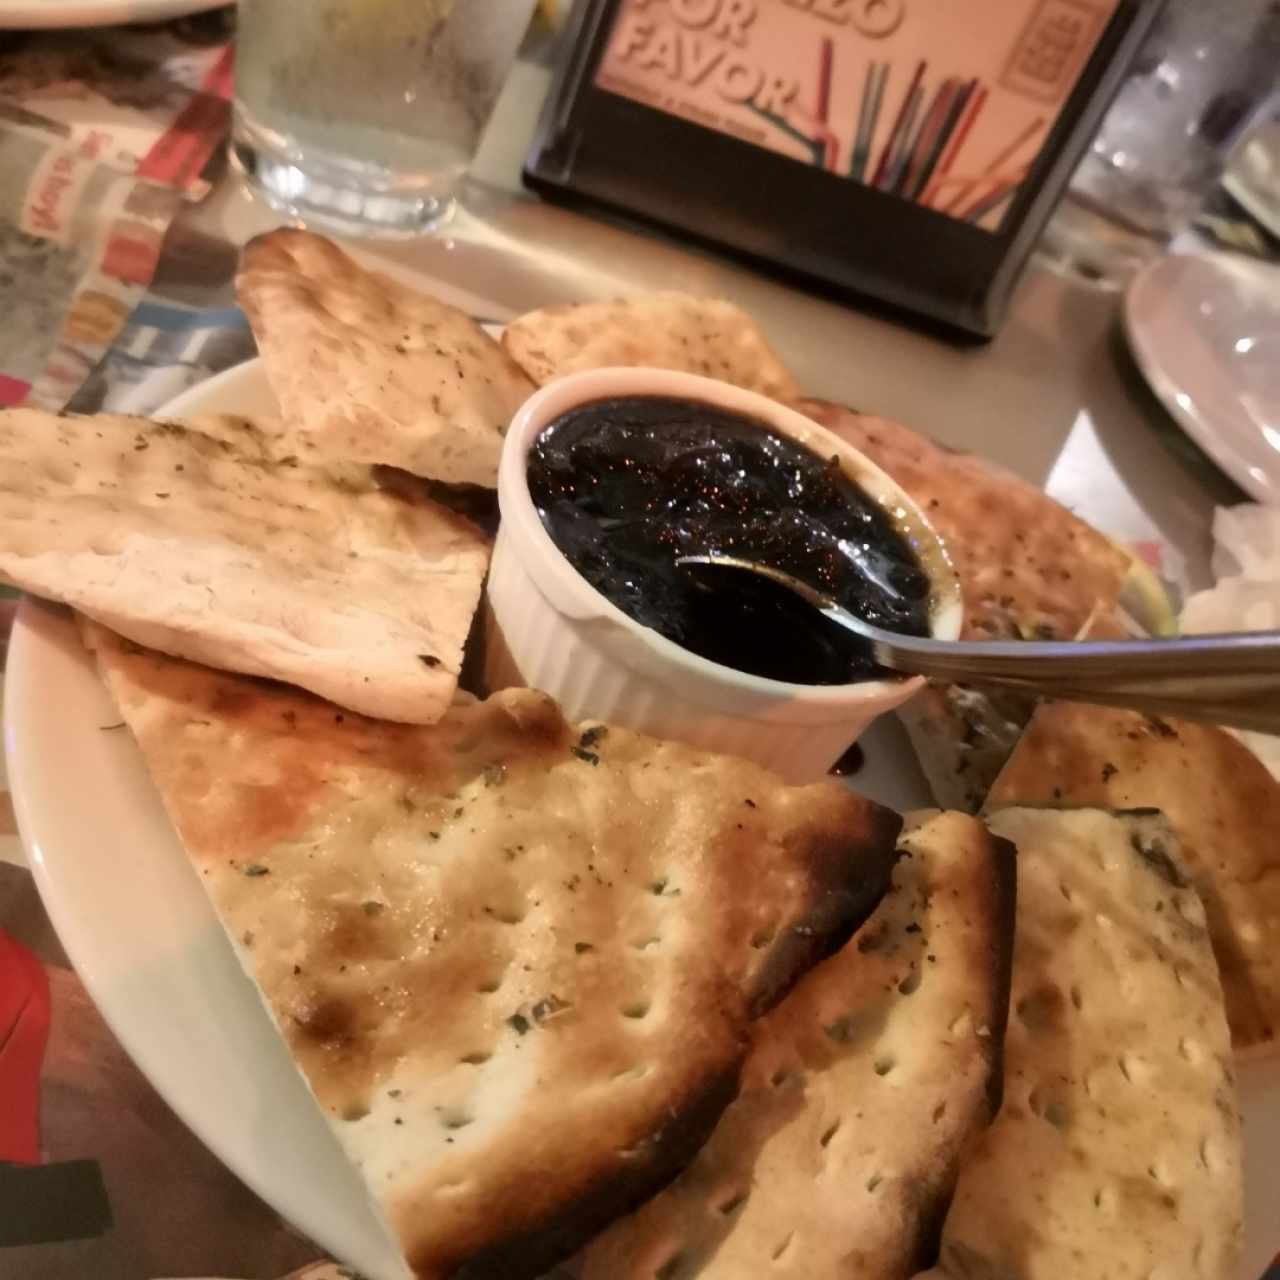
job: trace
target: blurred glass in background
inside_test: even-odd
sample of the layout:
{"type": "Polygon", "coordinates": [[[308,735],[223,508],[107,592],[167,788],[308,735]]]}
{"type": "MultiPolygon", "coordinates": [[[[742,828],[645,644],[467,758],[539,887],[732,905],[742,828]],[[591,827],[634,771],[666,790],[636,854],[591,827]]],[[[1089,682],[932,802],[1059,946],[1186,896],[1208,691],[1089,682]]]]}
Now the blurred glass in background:
{"type": "Polygon", "coordinates": [[[1045,234],[1042,251],[1052,263],[1096,282],[1118,286],[1187,227],[1221,176],[1228,153],[1244,132],[1273,106],[1280,88],[1280,0],[1170,0],[1151,31],[1045,234]]]}
{"type": "Polygon", "coordinates": [[[460,185],[529,23],[537,0],[240,0],[232,159],[268,202],[305,222],[353,234],[416,234],[438,225],[451,214],[460,185]]]}

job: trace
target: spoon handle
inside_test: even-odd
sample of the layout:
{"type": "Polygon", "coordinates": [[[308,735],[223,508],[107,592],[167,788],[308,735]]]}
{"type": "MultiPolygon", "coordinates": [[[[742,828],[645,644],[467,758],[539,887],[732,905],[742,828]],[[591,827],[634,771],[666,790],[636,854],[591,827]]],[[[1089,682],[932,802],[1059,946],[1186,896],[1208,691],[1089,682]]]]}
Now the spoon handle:
{"type": "Polygon", "coordinates": [[[1259,632],[1152,641],[1060,642],[947,642],[913,638],[899,640],[884,633],[871,643],[876,660],[890,669],[978,686],[1011,688],[1063,699],[1115,706],[1269,732],[1280,732],[1280,632],[1259,632]]]}
{"type": "Polygon", "coordinates": [[[744,571],[769,579],[796,594],[833,622],[865,640],[876,663],[891,670],[973,686],[1006,688],[1067,700],[1099,704],[1280,734],[1280,631],[1195,636],[1176,639],[1086,642],[1030,641],[948,641],[897,634],[869,624],[820,591],[783,571],[741,558],[718,554],[679,557],[676,564],[744,571]]]}

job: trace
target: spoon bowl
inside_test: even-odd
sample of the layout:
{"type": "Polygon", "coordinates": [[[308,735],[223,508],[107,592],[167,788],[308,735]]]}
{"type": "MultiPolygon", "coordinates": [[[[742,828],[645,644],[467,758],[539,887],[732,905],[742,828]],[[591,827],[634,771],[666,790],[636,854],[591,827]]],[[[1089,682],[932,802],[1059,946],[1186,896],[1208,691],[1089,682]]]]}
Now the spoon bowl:
{"type": "Polygon", "coordinates": [[[1174,639],[1115,641],[954,641],[889,632],[856,616],[830,596],[782,570],[742,558],[715,554],[678,557],[676,563],[684,568],[704,567],[755,574],[794,593],[827,619],[866,640],[875,663],[889,670],[969,685],[1018,689],[1061,699],[1119,707],[1271,733],[1280,732],[1280,631],[1207,635],[1174,639]]]}

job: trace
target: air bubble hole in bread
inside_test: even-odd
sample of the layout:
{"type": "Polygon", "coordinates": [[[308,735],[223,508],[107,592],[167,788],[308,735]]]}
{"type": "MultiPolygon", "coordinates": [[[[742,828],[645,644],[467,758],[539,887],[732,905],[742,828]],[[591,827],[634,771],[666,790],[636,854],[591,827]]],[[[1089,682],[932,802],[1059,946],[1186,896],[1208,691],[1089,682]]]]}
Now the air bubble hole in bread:
{"type": "Polygon", "coordinates": [[[999,1099],[1001,1041],[1006,1018],[1013,918],[1014,870],[1012,849],[964,814],[925,816],[903,839],[892,892],[850,944],[807,976],[781,1005],[756,1025],[741,1092],[693,1163],[671,1186],[587,1247],[580,1260],[582,1280],[731,1280],[758,1275],[799,1280],[898,1280],[932,1259],[938,1225],[965,1146],[990,1118],[999,1099]]]}

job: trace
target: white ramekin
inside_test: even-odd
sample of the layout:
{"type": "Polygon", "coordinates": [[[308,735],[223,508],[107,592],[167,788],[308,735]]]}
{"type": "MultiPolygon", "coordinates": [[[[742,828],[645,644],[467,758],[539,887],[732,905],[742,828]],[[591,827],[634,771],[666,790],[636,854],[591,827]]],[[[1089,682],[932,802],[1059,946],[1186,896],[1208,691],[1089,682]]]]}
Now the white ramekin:
{"type": "Polygon", "coordinates": [[[499,468],[498,487],[501,521],[488,579],[485,627],[485,675],[491,690],[517,685],[540,689],[554,697],[571,720],[595,719],[755,760],[795,783],[821,778],[874,718],[902,704],[921,687],[919,678],[875,680],[836,686],[803,686],[749,675],[699,657],[631,619],[585,581],[553,543],[531,499],[527,481],[527,456],[539,432],[568,410],[589,402],[625,396],[663,396],[703,402],[750,416],[827,457],[837,457],[847,474],[886,509],[909,537],[933,583],[932,632],[940,638],[957,638],[961,621],[959,585],[941,543],[916,505],[884,472],[833,433],[795,411],[759,395],[701,376],[642,368],[587,370],[543,387],[520,408],[507,434],[499,468]]]}

